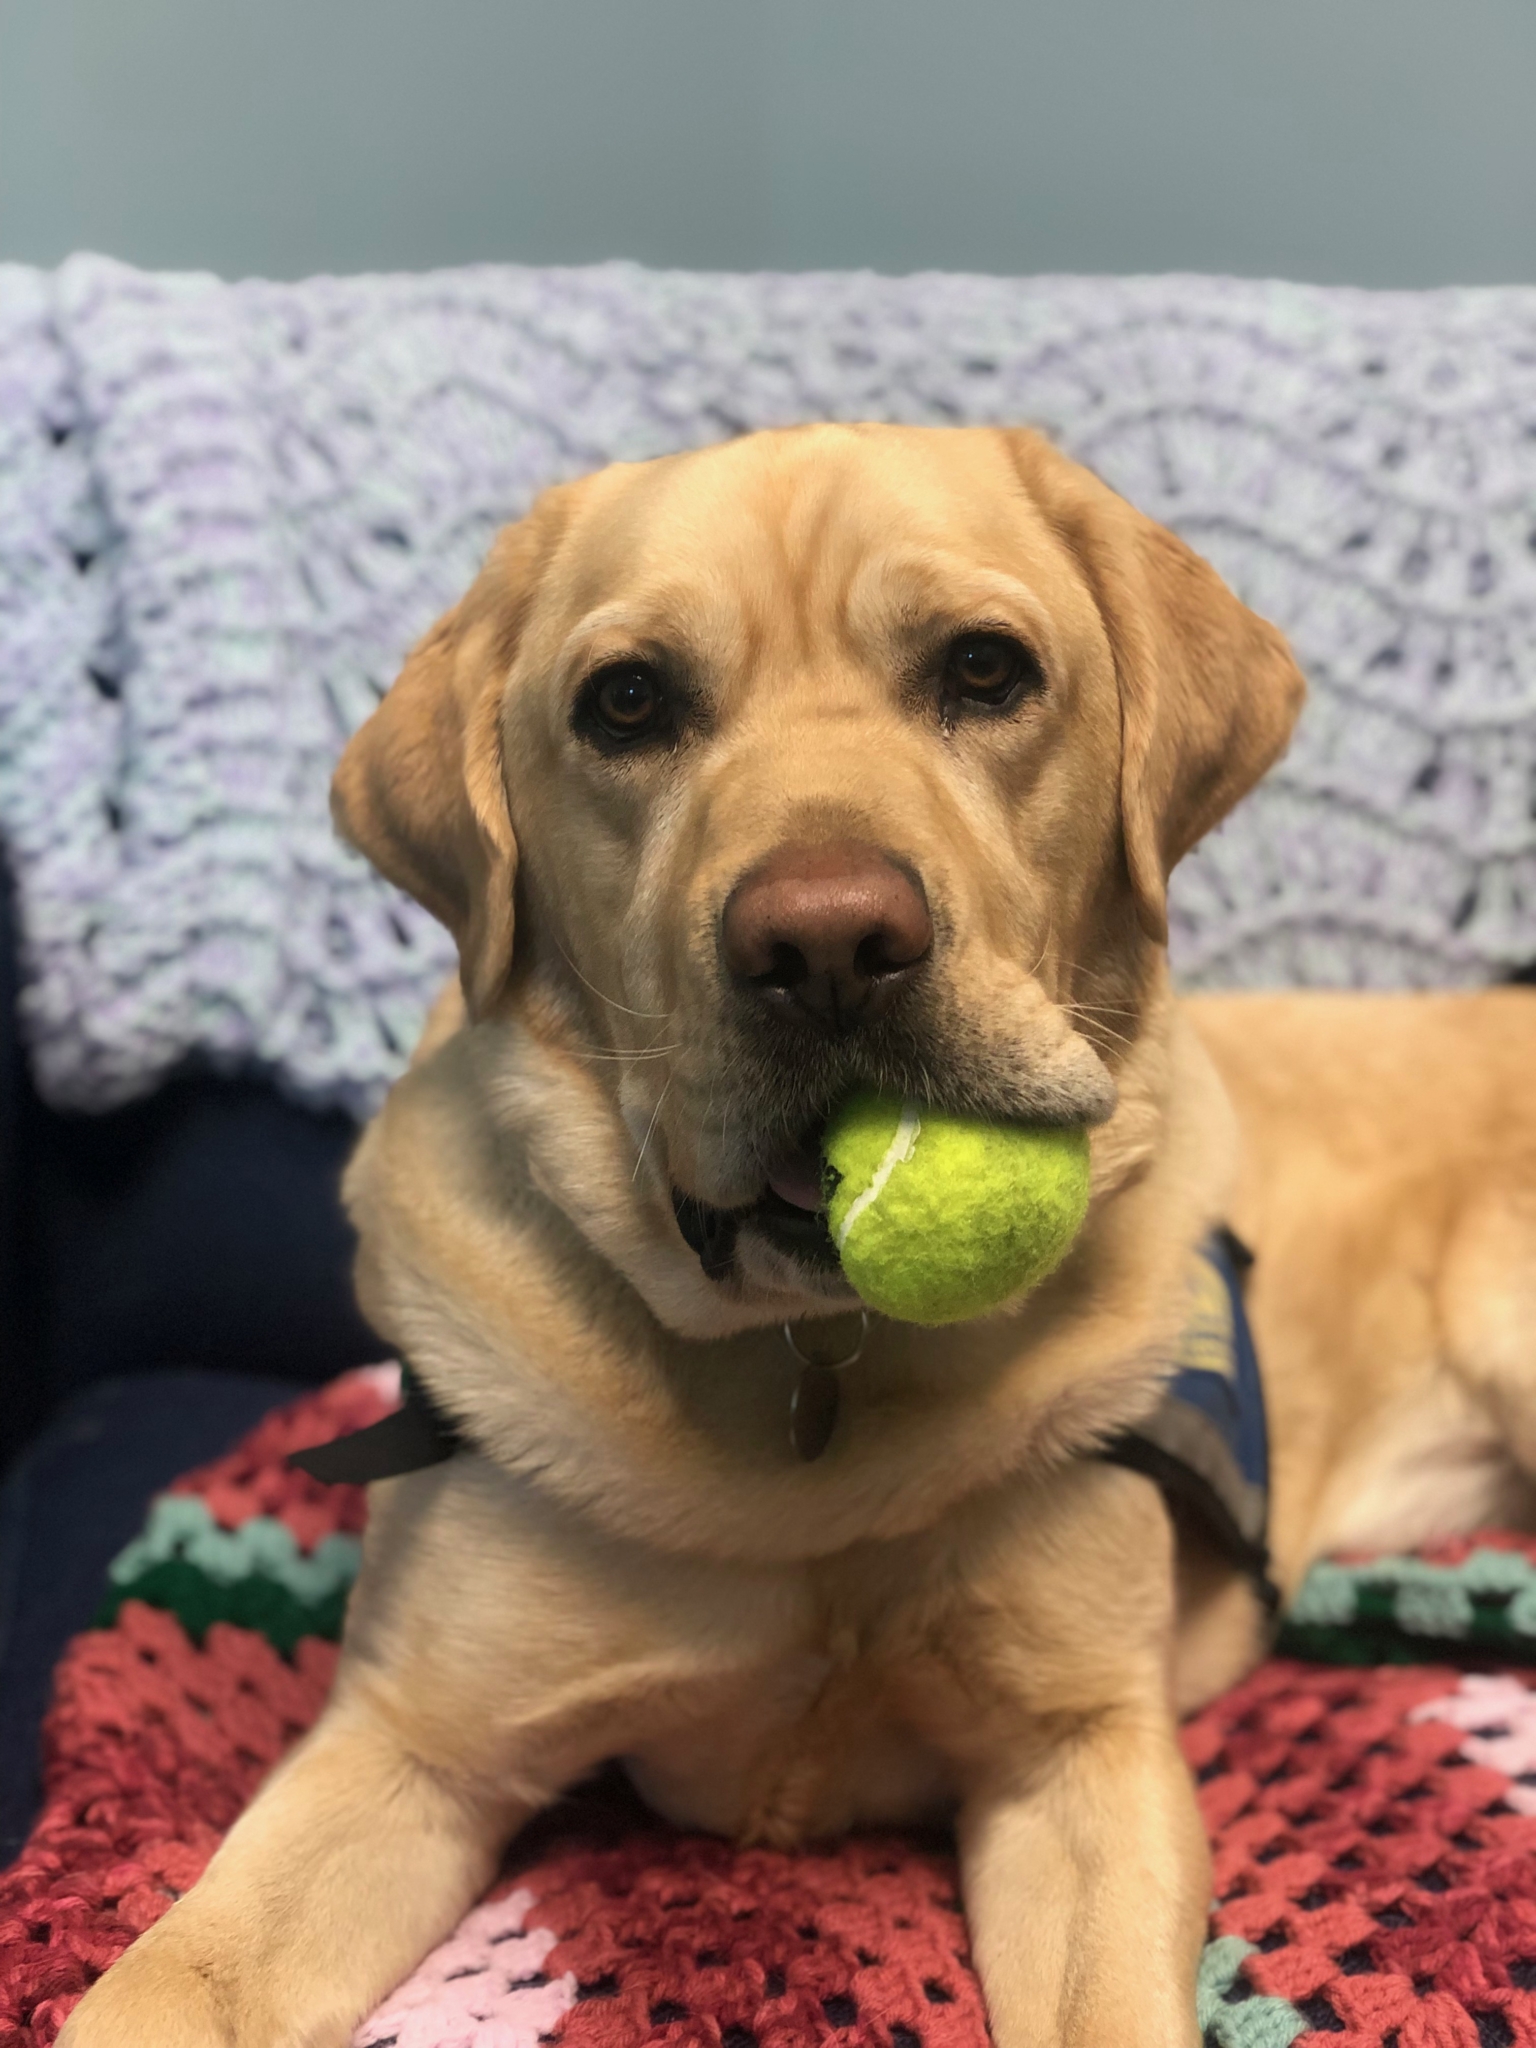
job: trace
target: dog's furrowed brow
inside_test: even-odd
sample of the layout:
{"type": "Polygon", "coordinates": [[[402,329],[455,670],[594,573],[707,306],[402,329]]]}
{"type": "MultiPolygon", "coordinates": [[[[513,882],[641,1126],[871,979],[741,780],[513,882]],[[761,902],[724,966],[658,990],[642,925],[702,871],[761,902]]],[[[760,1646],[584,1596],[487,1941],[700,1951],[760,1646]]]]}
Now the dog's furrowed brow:
{"type": "Polygon", "coordinates": [[[645,600],[619,599],[590,611],[563,637],[558,664],[565,677],[578,679],[609,660],[632,656],[651,660],[701,689],[742,663],[748,652],[747,622],[721,606],[700,603],[697,593],[689,591],[645,600]]]}
{"type": "Polygon", "coordinates": [[[926,653],[953,633],[985,627],[1013,632],[1029,645],[1048,672],[1056,670],[1062,660],[1061,636],[1049,608],[1029,584],[1017,577],[961,559],[927,554],[915,558],[869,562],[849,590],[846,611],[848,634],[856,642],[887,647],[901,659],[926,653]]]}

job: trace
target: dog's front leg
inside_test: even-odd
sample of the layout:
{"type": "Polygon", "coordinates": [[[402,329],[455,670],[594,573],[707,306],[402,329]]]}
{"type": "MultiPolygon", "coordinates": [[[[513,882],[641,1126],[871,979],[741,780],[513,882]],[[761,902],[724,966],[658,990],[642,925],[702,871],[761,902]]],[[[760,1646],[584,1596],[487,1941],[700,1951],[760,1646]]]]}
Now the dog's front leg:
{"type": "Polygon", "coordinates": [[[1198,2041],[1193,1990],[1210,1894],[1207,1839],[1171,1723],[1153,1711],[1142,1717],[1107,1715],[1062,1740],[1023,1782],[1005,1777],[973,1790],[962,1809],[960,1837],[964,1887],[976,1960],[998,2048],[1193,2048],[1198,2041]]]}
{"type": "Polygon", "coordinates": [[[84,2000],[66,2025],[59,2048],[330,2048],[345,2041],[360,2017],[454,1924],[492,1877],[502,1845],[528,1812],[450,1775],[413,1754],[386,1714],[363,1693],[335,1701],[311,1735],[273,1776],[227,1838],[196,1887],[133,1945],[84,2000]]]}
{"type": "Polygon", "coordinates": [[[614,1538],[483,1459],[467,1457],[374,1488],[363,1570],[352,1597],[334,1697],[313,1733],[269,1779],[194,1888],[110,1968],[72,2016],[60,2048],[339,2048],[356,2022],[446,1934],[494,1874],[501,1847],[527,1816],[606,1757],[697,1718],[712,1686],[740,1689],[742,1674],[769,1667],[804,1625],[797,1598],[772,1574],[668,1557],[614,1538]]]}
{"type": "Polygon", "coordinates": [[[1177,1627],[1174,1536],[1166,1509],[1149,1481],[1120,1467],[1084,1459],[980,1501],[957,1527],[944,1578],[913,1596],[931,1657],[908,1656],[911,1709],[953,1759],[959,1803],[962,1888],[997,2048],[1196,2048],[1195,1983],[1209,1897],[1209,1851],[1190,1775],[1179,1750],[1172,1683],[1177,1627]]]}

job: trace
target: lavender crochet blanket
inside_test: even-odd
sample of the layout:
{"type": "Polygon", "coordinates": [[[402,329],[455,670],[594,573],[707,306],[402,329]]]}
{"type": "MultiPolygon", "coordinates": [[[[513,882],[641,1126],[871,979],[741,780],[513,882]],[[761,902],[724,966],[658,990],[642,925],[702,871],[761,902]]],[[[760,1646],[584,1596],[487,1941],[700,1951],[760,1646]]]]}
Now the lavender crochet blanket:
{"type": "Polygon", "coordinates": [[[467,582],[493,529],[557,477],[766,425],[818,417],[1037,423],[1207,554],[1244,596],[1291,634],[1315,691],[1290,759],[1178,875],[1174,961],[1188,982],[1401,984],[1484,981],[1536,959],[1536,290],[1387,295],[1189,278],[1137,280],[713,276],[504,268],[283,285],[148,274],[85,256],[52,273],[0,267],[0,831],[18,886],[26,959],[25,1018],[40,1086],[58,1104],[101,1108],[141,1092],[187,1055],[265,1069],[302,1098],[367,1110],[397,1070],[451,951],[439,928],[331,839],[324,789],[338,747],[388,684],[404,647],[467,582]]]}

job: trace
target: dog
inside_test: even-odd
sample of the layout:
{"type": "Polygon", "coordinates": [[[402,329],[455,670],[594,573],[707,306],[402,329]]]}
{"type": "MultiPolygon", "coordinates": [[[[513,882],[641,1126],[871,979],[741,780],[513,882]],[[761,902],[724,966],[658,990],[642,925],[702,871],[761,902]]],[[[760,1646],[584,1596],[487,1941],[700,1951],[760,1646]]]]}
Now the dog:
{"type": "Polygon", "coordinates": [[[65,2048],[326,2048],[458,1922],[524,1820],[603,1760],[621,1756],[644,1797],[678,1823],[786,1846],[854,1826],[953,1815],[975,1959],[998,2048],[1192,2048],[1210,1863],[1176,1724],[1264,1654],[1270,1623],[1254,1582],[1103,1446],[1157,1402],[1183,1319],[1193,1250],[1224,1225],[1256,1252],[1246,1291],[1270,1410],[1273,1576],[1289,1594],[1319,1553],[1531,1518],[1536,1442],[1536,1084],[1530,994],[1173,996],[1166,963],[1168,872],[1283,752],[1305,690],[1287,646],[1191,550],[1028,431],[821,426],[771,432],[557,486],[498,540],[470,593],[427,634],[339,764],[334,800],[341,831],[451,929],[462,970],[347,1172],[362,1305],[462,1435],[458,1455],[377,1485],[334,1692],[319,1725],[270,1777],[195,1886],[107,1972],[66,2024],[65,2048]],[[1093,1183],[1087,1223],[1058,1272],[1005,1311],[931,1331],[859,1315],[817,1216],[815,1137],[841,1096],[866,1084],[987,1118],[1088,1125],[1093,1183]],[[801,1355],[846,1364],[830,1442],[809,1462],[790,1441],[801,1355]]]}

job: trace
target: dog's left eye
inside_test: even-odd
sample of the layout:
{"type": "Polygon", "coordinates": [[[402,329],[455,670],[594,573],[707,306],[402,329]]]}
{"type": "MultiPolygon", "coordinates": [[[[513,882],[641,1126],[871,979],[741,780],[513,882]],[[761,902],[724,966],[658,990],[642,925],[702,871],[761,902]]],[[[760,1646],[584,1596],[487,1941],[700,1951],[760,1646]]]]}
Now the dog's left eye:
{"type": "Polygon", "coordinates": [[[577,721],[592,737],[623,745],[657,737],[666,729],[668,718],[667,696],[661,674],[647,662],[634,660],[613,663],[593,673],[584,686],[577,704],[577,721]]]}
{"type": "Polygon", "coordinates": [[[1023,692],[1041,689],[1044,681],[1036,658],[1019,642],[1001,633],[979,632],[962,635],[951,643],[945,654],[942,679],[946,704],[971,703],[995,709],[1008,708],[1023,692]]]}

